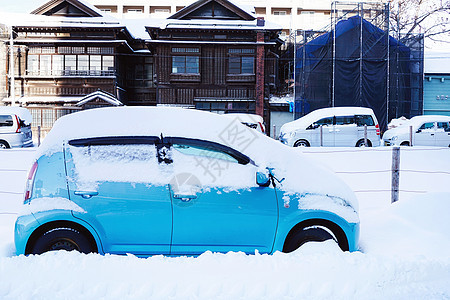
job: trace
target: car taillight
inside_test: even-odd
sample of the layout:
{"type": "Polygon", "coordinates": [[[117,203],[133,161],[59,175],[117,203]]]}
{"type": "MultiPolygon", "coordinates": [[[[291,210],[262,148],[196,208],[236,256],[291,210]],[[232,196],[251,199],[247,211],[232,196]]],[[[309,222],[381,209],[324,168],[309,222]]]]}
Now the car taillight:
{"type": "Polygon", "coordinates": [[[262,123],[260,122],[257,123],[260,125],[260,126],[262,133],[265,133],[265,129],[262,123]]]}
{"type": "Polygon", "coordinates": [[[376,124],[375,128],[376,126],[376,133],[379,137],[380,133],[379,124],[376,124]]]}
{"type": "Polygon", "coordinates": [[[25,203],[31,198],[33,187],[34,180],[38,165],[37,161],[35,161],[32,166],[29,172],[26,184],[25,195],[24,199],[24,203],[25,203]]]}
{"type": "Polygon", "coordinates": [[[16,133],[20,133],[21,131],[21,127],[19,119],[16,114],[15,116],[17,124],[17,126],[16,133]]]}

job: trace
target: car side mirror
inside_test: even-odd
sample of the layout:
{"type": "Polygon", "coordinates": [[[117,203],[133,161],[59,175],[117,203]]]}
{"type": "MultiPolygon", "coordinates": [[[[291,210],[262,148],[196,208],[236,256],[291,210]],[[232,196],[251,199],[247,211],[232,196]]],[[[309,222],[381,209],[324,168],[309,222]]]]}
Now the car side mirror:
{"type": "Polygon", "coordinates": [[[268,187],[270,184],[270,179],[269,175],[265,172],[260,172],[259,170],[256,174],[256,183],[261,187],[268,187]]]}
{"type": "Polygon", "coordinates": [[[415,132],[418,133],[419,133],[423,130],[419,129],[415,132]]]}

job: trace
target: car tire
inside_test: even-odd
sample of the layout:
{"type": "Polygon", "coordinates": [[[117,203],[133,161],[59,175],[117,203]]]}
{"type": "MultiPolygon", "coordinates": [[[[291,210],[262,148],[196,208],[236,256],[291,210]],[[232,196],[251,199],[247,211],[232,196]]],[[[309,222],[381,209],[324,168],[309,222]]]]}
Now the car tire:
{"type": "Polygon", "coordinates": [[[400,146],[410,146],[410,143],[407,141],[405,141],[401,143],[400,146]]]}
{"type": "Polygon", "coordinates": [[[296,141],[293,146],[296,147],[310,147],[310,145],[308,141],[303,139],[296,141]]]}
{"type": "MultiPolygon", "coordinates": [[[[362,139],[358,141],[355,146],[358,147],[365,147],[364,139],[362,139]]],[[[370,140],[368,138],[367,143],[367,147],[372,147],[372,144],[370,140]]]]}
{"type": "Polygon", "coordinates": [[[322,242],[328,240],[334,240],[337,244],[337,241],[333,234],[326,228],[321,226],[310,226],[297,231],[285,241],[283,248],[283,253],[289,253],[294,251],[303,245],[309,242],[322,242]]]}
{"type": "Polygon", "coordinates": [[[50,251],[62,250],[71,251],[75,250],[82,253],[89,253],[94,252],[92,245],[88,238],[77,230],[72,228],[56,228],[47,231],[37,239],[30,254],[41,254],[50,251]]]}
{"type": "Polygon", "coordinates": [[[0,149],[6,149],[10,148],[10,145],[5,141],[0,141],[0,149]]]}

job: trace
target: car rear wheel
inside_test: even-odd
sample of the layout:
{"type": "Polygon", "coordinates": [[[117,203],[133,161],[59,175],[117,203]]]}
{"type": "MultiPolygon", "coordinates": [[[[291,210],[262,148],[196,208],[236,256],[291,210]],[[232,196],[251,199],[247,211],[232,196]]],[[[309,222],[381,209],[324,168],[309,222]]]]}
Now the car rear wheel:
{"type": "Polygon", "coordinates": [[[5,141],[0,141],[0,149],[6,149],[10,148],[9,144],[5,141]]]}
{"type": "Polygon", "coordinates": [[[309,242],[322,242],[328,240],[333,240],[337,242],[336,237],[326,227],[320,226],[309,226],[297,231],[288,238],[285,242],[283,249],[283,253],[289,253],[296,250],[303,245],[309,242]]]}
{"type": "Polygon", "coordinates": [[[308,141],[301,139],[303,140],[299,140],[294,143],[294,147],[309,147],[310,145],[308,141]]]}
{"type": "MultiPolygon", "coordinates": [[[[356,144],[356,147],[365,147],[365,144],[364,139],[359,140],[356,144]]],[[[367,146],[370,147],[372,146],[371,142],[369,141],[371,140],[367,140],[367,146]]]]}
{"type": "Polygon", "coordinates": [[[41,254],[49,251],[53,251],[62,250],[71,251],[75,250],[82,253],[86,253],[95,252],[88,238],[77,230],[72,228],[56,228],[47,231],[41,236],[37,239],[31,252],[31,254],[41,254]]]}

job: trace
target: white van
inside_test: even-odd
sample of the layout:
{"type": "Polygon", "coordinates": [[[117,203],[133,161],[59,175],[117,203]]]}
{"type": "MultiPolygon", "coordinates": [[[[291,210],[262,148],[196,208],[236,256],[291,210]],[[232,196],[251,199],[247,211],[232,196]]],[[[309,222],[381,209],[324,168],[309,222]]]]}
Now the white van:
{"type": "Polygon", "coordinates": [[[380,146],[380,130],[378,122],[372,109],[360,107],[335,107],[331,108],[325,108],[316,110],[294,121],[285,124],[281,127],[280,136],[280,141],[285,144],[293,147],[302,146],[319,146],[360,147],[365,145],[364,138],[364,126],[367,125],[367,142],[368,146],[380,146]]]}
{"type": "Polygon", "coordinates": [[[383,136],[383,140],[386,146],[410,146],[410,129],[412,126],[412,144],[415,146],[437,146],[450,147],[450,116],[436,115],[425,115],[414,117],[400,126],[386,131],[383,136]]]}
{"type": "Polygon", "coordinates": [[[25,108],[19,107],[6,107],[0,106],[0,149],[3,149],[15,147],[28,147],[33,146],[32,137],[31,125],[32,119],[31,113],[25,108]]]}

